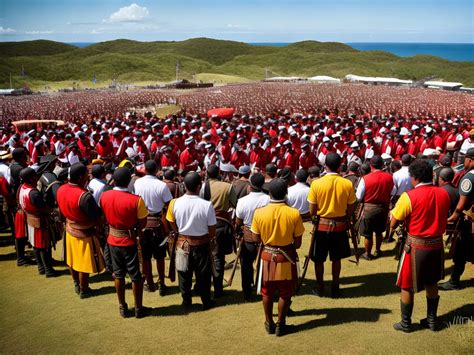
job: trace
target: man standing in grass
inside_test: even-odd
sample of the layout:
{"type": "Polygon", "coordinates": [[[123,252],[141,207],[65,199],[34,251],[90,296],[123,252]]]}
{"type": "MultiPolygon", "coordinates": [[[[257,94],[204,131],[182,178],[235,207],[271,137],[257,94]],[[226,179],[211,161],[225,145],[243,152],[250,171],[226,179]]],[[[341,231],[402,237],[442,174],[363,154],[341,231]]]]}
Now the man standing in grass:
{"type": "Polygon", "coordinates": [[[254,235],[255,240],[260,240],[263,244],[263,250],[261,256],[258,282],[261,286],[261,290],[266,321],[265,326],[267,332],[279,336],[285,335],[286,329],[286,316],[291,303],[291,298],[294,294],[297,281],[297,268],[296,263],[298,263],[296,249],[300,248],[304,231],[303,223],[299,211],[286,205],[286,197],[288,190],[286,182],[279,178],[274,180],[269,184],[270,202],[267,206],[256,209],[252,222],[251,231],[254,235]],[[278,321],[275,325],[273,319],[273,297],[277,290],[279,294],[278,309],[278,321]]]}
{"type": "Polygon", "coordinates": [[[318,219],[317,225],[317,229],[314,233],[314,247],[310,252],[311,258],[315,263],[315,269],[317,285],[313,290],[313,294],[322,297],[324,294],[324,264],[329,254],[332,265],[332,297],[339,297],[339,279],[341,268],[341,259],[351,256],[348,233],[349,225],[348,226],[349,217],[353,214],[356,198],[353,186],[350,180],[341,177],[338,173],[342,161],[340,156],[336,153],[330,153],[326,156],[325,163],[327,174],[323,177],[312,182],[308,196],[308,201],[310,204],[310,213],[318,219]]]}
{"type": "Polygon", "coordinates": [[[421,325],[434,331],[438,329],[437,322],[437,312],[439,300],[437,282],[444,278],[444,252],[442,235],[445,233],[450,203],[450,198],[446,191],[438,187],[433,186],[433,175],[432,168],[426,160],[416,160],[408,167],[414,189],[402,194],[395,207],[392,211],[391,228],[395,229],[399,222],[405,221],[408,234],[405,244],[403,253],[400,259],[397,280],[397,284],[401,289],[401,297],[400,301],[402,320],[394,325],[395,330],[406,332],[412,332],[411,319],[414,301],[414,293],[426,289],[427,305],[427,318],[421,321],[421,325]]]}

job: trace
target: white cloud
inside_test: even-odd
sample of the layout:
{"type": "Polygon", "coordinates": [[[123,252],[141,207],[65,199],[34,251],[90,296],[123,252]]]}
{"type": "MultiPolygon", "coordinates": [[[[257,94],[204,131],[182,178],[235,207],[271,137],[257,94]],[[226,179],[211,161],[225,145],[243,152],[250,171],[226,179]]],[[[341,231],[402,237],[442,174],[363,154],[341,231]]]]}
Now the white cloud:
{"type": "Polygon", "coordinates": [[[0,34],[11,34],[16,32],[17,31],[13,29],[8,27],[6,28],[5,28],[2,26],[0,26],[0,34]]]}
{"type": "Polygon", "coordinates": [[[25,34],[32,35],[38,35],[51,34],[55,32],[51,30],[39,31],[41,30],[34,30],[32,31],[25,31],[25,34]]]}
{"type": "Polygon", "coordinates": [[[149,15],[149,11],[146,7],[142,7],[136,4],[137,3],[132,3],[131,5],[121,8],[117,11],[110,15],[109,19],[103,21],[106,22],[114,23],[129,22],[140,22],[149,15]]]}
{"type": "Polygon", "coordinates": [[[236,24],[227,24],[227,28],[240,28],[240,25],[236,24]]]}

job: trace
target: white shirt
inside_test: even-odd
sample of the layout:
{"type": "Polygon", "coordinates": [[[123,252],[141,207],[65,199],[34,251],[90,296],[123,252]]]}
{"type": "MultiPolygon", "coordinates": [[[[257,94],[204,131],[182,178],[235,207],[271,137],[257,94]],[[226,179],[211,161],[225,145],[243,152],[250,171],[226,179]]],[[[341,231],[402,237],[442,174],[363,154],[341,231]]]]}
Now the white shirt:
{"type": "Polygon", "coordinates": [[[134,193],[140,196],[144,201],[146,206],[150,213],[154,214],[162,212],[164,205],[169,202],[172,198],[171,193],[167,185],[156,177],[151,175],[147,175],[143,177],[136,180],[134,186],[134,193]]]}
{"type": "Polygon", "coordinates": [[[270,198],[268,195],[262,192],[250,192],[249,194],[239,199],[237,203],[236,210],[236,217],[242,220],[245,226],[250,228],[252,223],[254,213],[256,209],[268,205],[270,198]]]}
{"type": "Polygon", "coordinates": [[[304,214],[309,213],[309,203],[307,200],[310,188],[310,187],[303,183],[299,182],[294,185],[288,188],[288,192],[287,201],[288,205],[299,210],[300,214],[304,214]]]}
{"type": "Polygon", "coordinates": [[[96,202],[99,206],[100,197],[106,185],[107,184],[103,181],[99,179],[95,178],[93,178],[89,183],[87,187],[88,190],[90,191],[94,198],[96,202]]]}
{"type": "Polygon", "coordinates": [[[395,195],[399,196],[400,195],[404,192],[406,192],[412,189],[411,178],[408,171],[408,166],[402,166],[402,168],[393,174],[393,179],[394,187],[393,187],[391,195],[393,196],[395,195]]]}
{"type": "Polygon", "coordinates": [[[356,196],[357,200],[362,201],[365,195],[365,182],[363,178],[364,177],[361,177],[357,186],[356,192],[356,196]]]}
{"type": "Polygon", "coordinates": [[[466,154],[467,150],[471,149],[469,148],[474,148],[474,143],[471,143],[471,141],[469,137],[467,139],[466,138],[460,148],[460,153],[465,154],[466,154]]]}
{"type": "Polygon", "coordinates": [[[11,183],[10,168],[6,164],[2,163],[0,163],[0,175],[4,177],[7,181],[9,183],[11,183]]]}
{"type": "Polygon", "coordinates": [[[80,162],[79,156],[75,154],[75,153],[71,151],[68,155],[68,161],[71,166],[75,164],[80,162]]]}
{"type": "Polygon", "coordinates": [[[201,236],[209,233],[208,226],[215,226],[217,222],[216,221],[215,211],[211,202],[203,199],[198,196],[186,194],[175,200],[172,206],[172,211],[179,233],[188,236],[201,236]]]}

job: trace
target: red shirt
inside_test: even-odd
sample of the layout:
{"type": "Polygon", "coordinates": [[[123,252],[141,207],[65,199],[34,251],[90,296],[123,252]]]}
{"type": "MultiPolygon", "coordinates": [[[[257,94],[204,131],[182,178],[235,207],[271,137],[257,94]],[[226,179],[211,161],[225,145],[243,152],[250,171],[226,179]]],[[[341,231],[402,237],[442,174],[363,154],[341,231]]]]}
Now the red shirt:
{"type": "MultiPolygon", "coordinates": [[[[139,203],[144,205],[143,200],[139,196],[132,194],[127,191],[117,190],[113,189],[102,193],[100,200],[100,204],[109,225],[114,228],[120,230],[130,230],[138,224],[139,203]]],[[[129,237],[117,237],[109,233],[107,241],[111,246],[132,246],[136,244],[136,240],[129,237]]]]}
{"type": "Polygon", "coordinates": [[[365,190],[364,199],[365,203],[382,204],[389,204],[391,196],[391,192],[394,186],[393,182],[393,178],[390,174],[383,171],[373,171],[363,177],[364,182],[365,186],[365,190]]]}
{"type": "Polygon", "coordinates": [[[80,207],[79,202],[83,194],[87,192],[87,190],[77,185],[68,183],[63,185],[58,189],[57,194],[57,200],[58,206],[62,214],[68,219],[74,222],[81,223],[90,224],[90,220],[88,216],[82,211],[80,207]]]}

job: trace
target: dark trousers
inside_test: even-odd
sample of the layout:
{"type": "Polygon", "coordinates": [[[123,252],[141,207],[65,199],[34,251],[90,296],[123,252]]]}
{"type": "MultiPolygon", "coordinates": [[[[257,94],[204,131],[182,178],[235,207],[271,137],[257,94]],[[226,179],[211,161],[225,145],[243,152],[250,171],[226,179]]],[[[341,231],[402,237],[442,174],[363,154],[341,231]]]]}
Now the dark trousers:
{"type": "Polygon", "coordinates": [[[41,274],[46,273],[47,275],[50,274],[54,273],[54,270],[52,264],[51,250],[49,249],[45,249],[35,248],[35,254],[37,262],[38,268],[39,273],[41,274]]]}
{"type": "Polygon", "coordinates": [[[184,272],[182,271],[178,271],[178,278],[180,291],[184,302],[191,303],[192,295],[192,290],[191,292],[193,274],[195,274],[197,289],[204,305],[210,302],[211,276],[211,262],[209,252],[209,246],[207,245],[195,246],[190,247],[188,266],[188,270],[184,272]]]}
{"type": "Polygon", "coordinates": [[[461,227],[461,232],[458,239],[455,247],[455,251],[453,257],[454,267],[451,275],[451,279],[456,282],[460,282],[460,278],[464,271],[467,261],[474,261],[474,239],[472,235],[472,223],[469,221],[463,221],[461,227]]]}
{"type": "Polygon", "coordinates": [[[258,243],[244,242],[242,244],[242,250],[240,256],[241,267],[242,287],[245,296],[250,296],[254,279],[253,277],[254,273],[253,264],[257,256],[258,250],[258,243]]]}
{"type": "Polygon", "coordinates": [[[27,243],[27,238],[25,237],[21,238],[15,238],[15,245],[17,256],[17,264],[22,265],[20,264],[26,263],[27,260],[25,256],[25,247],[27,243]]]}
{"type": "Polygon", "coordinates": [[[232,234],[227,223],[218,220],[216,227],[216,239],[217,245],[213,248],[212,252],[214,259],[217,276],[213,277],[214,292],[222,293],[223,289],[223,283],[225,260],[225,255],[232,253],[232,234]]]}

